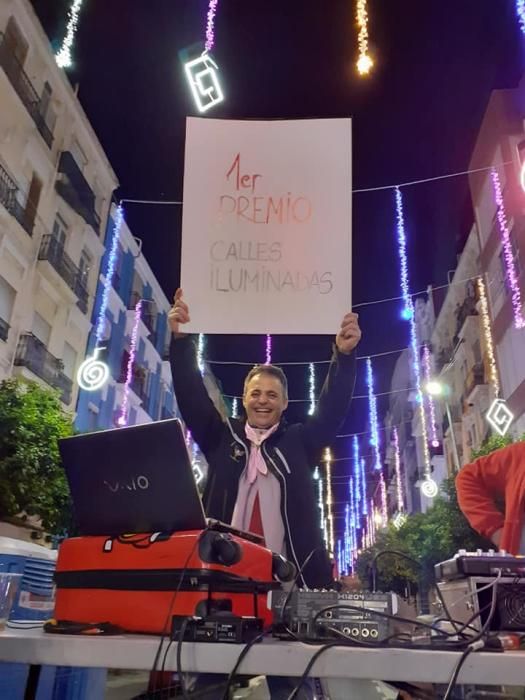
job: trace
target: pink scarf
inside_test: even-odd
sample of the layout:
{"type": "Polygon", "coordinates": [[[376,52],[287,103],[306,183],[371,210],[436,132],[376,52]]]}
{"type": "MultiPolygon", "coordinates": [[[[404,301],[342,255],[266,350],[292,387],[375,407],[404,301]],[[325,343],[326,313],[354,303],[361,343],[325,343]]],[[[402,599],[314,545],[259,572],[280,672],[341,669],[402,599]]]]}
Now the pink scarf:
{"type": "Polygon", "coordinates": [[[247,469],[247,479],[250,484],[254,483],[259,473],[266,476],[268,472],[267,466],[261,453],[261,445],[278,427],[278,423],[266,430],[262,430],[253,428],[247,423],[245,425],[245,434],[251,444],[250,452],[247,469]]]}

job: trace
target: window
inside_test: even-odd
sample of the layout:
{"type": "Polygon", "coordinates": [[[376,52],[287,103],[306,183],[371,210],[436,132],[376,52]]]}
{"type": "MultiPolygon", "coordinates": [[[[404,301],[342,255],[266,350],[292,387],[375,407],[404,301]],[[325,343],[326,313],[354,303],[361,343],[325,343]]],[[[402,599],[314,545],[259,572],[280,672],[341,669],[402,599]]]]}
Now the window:
{"type": "Polygon", "coordinates": [[[57,214],[53,226],[53,237],[57,242],[60,248],[64,249],[67,236],[68,226],[59,214],[57,214]]]}
{"type": "Polygon", "coordinates": [[[62,356],[63,367],[64,365],[63,371],[66,376],[72,379],[74,376],[77,360],[77,353],[73,347],[65,341],[62,356]]]}
{"type": "Polygon", "coordinates": [[[70,151],[76,163],[81,171],[83,171],[88,162],[87,158],[85,154],[77,140],[75,139],[72,143],[70,151]]]}
{"type": "Polygon", "coordinates": [[[83,249],[80,259],[79,266],[79,281],[82,286],[87,289],[88,287],[88,281],[89,273],[91,269],[93,262],[92,257],[89,252],[85,249],[83,249]]]}
{"type": "Polygon", "coordinates": [[[13,17],[10,17],[8,21],[4,37],[4,41],[8,51],[17,61],[21,68],[23,65],[27,56],[28,50],[28,45],[21,33],[13,17]]]}
{"type": "Polygon", "coordinates": [[[42,188],[42,181],[33,173],[32,179],[30,184],[23,217],[24,217],[24,225],[26,229],[32,231],[36,217],[39,202],[42,188]]]}
{"type": "Polygon", "coordinates": [[[49,341],[51,333],[51,326],[38,312],[34,312],[33,321],[32,331],[35,336],[47,347],[49,345],[49,341]]]}
{"type": "Polygon", "coordinates": [[[16,295],[16,290],[2,277],[0,277],[0,340],[7,340],[8,332],[16,295]]]}

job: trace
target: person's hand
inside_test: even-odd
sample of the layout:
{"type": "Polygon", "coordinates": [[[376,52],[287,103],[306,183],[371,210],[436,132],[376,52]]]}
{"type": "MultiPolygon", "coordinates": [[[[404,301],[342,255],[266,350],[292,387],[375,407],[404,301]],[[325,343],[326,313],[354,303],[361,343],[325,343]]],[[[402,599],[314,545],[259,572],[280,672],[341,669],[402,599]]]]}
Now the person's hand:
{"type": "Polygon", "coordinates": [[[361,337],[361,332],[358,321],[358,314],[350,312],[351,313],[346,314],[341,324],[341,327],[336,337],[336,345],[339,352],[349,355],[356,347],[360,341],[361,337]]]}
{"type": "Polygon", "coordinates": [[[172,332],[176,335],[180,336],[185,334],[180,332],[180,325],[187,323],[190,321],[189,309],[187,304],[182,300],[183,292],[181,288],[178,288],[175,293],[174,298],[174,303],[168,314],[168,321],[172,332]]]}
{"type": "Polygon", "coordinates": [[[493,533],[491,539],[498,549],[500,548],[501,539],[502,535],[502,530],[500,527],[500,529],[493,533]]]}

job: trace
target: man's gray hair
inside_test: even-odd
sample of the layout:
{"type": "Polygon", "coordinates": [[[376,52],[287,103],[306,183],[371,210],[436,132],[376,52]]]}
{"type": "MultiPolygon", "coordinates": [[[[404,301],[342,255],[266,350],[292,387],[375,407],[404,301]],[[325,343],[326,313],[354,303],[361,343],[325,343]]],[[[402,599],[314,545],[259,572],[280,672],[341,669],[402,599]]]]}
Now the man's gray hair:
{"type": "Polygon", "coordinates": [[[248,384],[253,377],[263,374],[266,374],[278,379],[282,386],[285,400],[288,400],[288,384],[286,376],[282,369],[280,367],[270,364],[261,364],[253,367],[245,378],[244,385],[243,395],[246,395],[247,388],[248,384]]]}

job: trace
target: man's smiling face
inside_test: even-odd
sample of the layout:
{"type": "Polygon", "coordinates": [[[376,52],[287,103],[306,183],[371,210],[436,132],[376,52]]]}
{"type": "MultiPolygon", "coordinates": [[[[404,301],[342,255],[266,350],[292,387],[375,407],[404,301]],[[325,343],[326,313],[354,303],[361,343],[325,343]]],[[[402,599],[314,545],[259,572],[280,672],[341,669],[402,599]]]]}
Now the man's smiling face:
{"type": "Polygon", "coordinates": [[[282,413],[287,408],[288,402],[285,397],[283,385],[277,377],[262,372],[253,376],[249,381],[245,387],[245,392],[243,398],[243,403],[247,416],[248,424],[254,428],[267,429],[271,427],[280,421],[282,413]]]}

